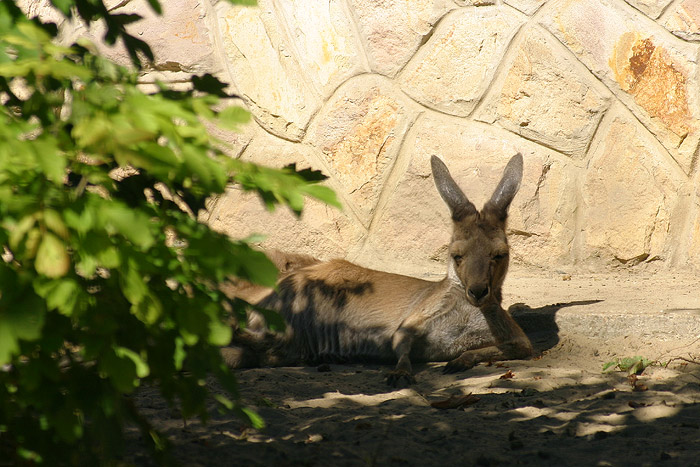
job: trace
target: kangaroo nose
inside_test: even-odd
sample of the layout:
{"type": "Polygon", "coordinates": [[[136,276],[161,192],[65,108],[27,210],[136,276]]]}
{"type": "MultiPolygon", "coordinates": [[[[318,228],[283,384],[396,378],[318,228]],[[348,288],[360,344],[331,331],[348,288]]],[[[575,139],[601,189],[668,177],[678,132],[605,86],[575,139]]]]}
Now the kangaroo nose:
{"type": "Polygon", "coordinates": [[[478,301],[485,297],[489,292],[489,287],[486,285],[474,285],[469,288],[468,291],[469,296],[476,301],[478,301]]]}

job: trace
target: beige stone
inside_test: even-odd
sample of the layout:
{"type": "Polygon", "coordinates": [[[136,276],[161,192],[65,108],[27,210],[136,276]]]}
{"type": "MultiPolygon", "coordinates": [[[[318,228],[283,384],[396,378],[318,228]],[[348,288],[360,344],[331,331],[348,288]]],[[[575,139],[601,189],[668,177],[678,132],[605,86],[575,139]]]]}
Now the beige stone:
{"type": "Polygon", "coordinates": [[[494,5],[496,4],[496,0],[454,0],[455,3],[460,6],[487,6],[494,5]]]}
{"type": "Polygon", "coordinates": [[[362,223],[368,226],[387,176],[393,166],[395,158],[407,128],[415,117],[416,109],[413,103],[386,79],[375,75],[364,75],[350,81],[340,88],[326,104],[309,129],[307,141],[319,149],[325,166],[341,187],[349,208],[356,212],[362,223]]]}
{"type": "Polygon", "coordinates": [[[383,75],[393,76],[404,66],[417,50],[423,38],[431,32],[436,22],[447,12],[458,6],[450,0],[424,0],[408,2],[400,0],[351,0],[351,4],[358,23],[358,28],[364,39],[372,70],[383,75]]]}
{"type": "Polygon", "coordinates": [[[660,140],[673,155],[678,164],[688,173],[691,167],[694,152],[700,138],[700,127],[698,123],[700,115],[698,96],[700,89],[696,80],[698,47],[668,36],[664,29],[633,10],[621,8],[616,4],[603,0],[568,0],[556,4],[551,16],[542,19],[542,23],[554,34],[595,74],[613,89],[635,114],[660,140]]]}
{"type": "Polygon", "coordinates": [[[688,40],[700,40],[700,3],[696,0],[682,0],[669,15],[665,16],[665,20],[662,24],[675,35],[688,40]]]}
{"type": "Polygon", "coordinates": [[[573,240],[576,191],[572,188],[576,170],[565,158],[543,147],[525,141],[510,133],[483,125],[434,114],[421,116],[414,126],[401,154],[405,168],[397,177],[397,185],[370,231],[370,235],[358,257],[363,264],[380,267],[389,264],[401,272],[420,274],[445,272],[446,246],[452,233],[448,209],[437,193],[431,174],[429,160],[431,155],[437,155],[447,164],[454,178],[475,205],[480,209],[491,195],[509,158],[517,152],[523,152],[525,164],[523,184],[510,209],[509,228],[514,260],[525,264],[550,265],[568,261],[573,240]]]}
{"type": "Polygon", "coordinates": [[[680,252],[681,257],[679,263],[682,265],[690,264],[700,271],[700,172],[697,172],[693,184],[694,189],[691,190],[690,215],[690,229],[683,235],[689,235],[685,238],[681,238],[680,242],[682,250],[686,250],[680,252]]]}
{"type": "MultiPolygon", "coordinates": [[[[305,75],[295,58],[291,47],[283,37],[278,28],[274,12],[262,7],[250,7],[230,6],[223,3],[219,5],[219,24],[224,52],[227,59],[232,81],[261,125],[269,131],[284,138],[297,141],[302,138],[310,119],[320,106],[320,98],[307,82],[305,75]]],[[[270,4],[259,2],[265,6],[270,4]]]]}
{"type": "Polygon", "coordinates": [[[290,37],[290,44],[306,76],[323,96],[328,96],[343,82],[352,76],[362,72],[368,71],[364,65],[363,53],[359,45],[359,39],[355,34],[350,20],[347,16],[343,7],[343,2],[338,0],[311,1],[278,0],[275,4],[275,12],[284,24],[279,26],[285,28],[290,37]]]}
{"type": "Polygon", "coordinates": [[[583,210],[582,228],[585,260],[597,258],[607,261],[617,261],[624,264],[648,260],[668,259],[670,244],[669,231],[672,213],[678,201],[678,193],[684,177],[672,162],[664,158],[656,151],[653,139],[633,118],[618,116],[613,119],[593,150],[592,158],[582,186],[583,210]]]}
{"type": "Polygon", "coordinates": [[[408,64],[398,77],[404,91],[417,101],[427,106],[453,115],[466,116],[472,111],[493,77],[507,45],[524,20],[510,8],[486,6],[464,8],[449,14],[441,21],[433,35],[408,64]]]}
{"type": "Polygon", "coordinates": [[[20,8],[25,15],[30,18],[38,18],[43,22],[51,22],[59,26],[64,23],[65,19],[62,13],[51,4],[50,0],[15,0],[16,6],[20,8]]]}
{"type": "MultiPolygon", "coordinates": [[[[259,244],[265,248],[276,248],[293,252],[306,253],[322,259],[328,259],[345,256],[346,252],[357,242],[364,232],[357,222],[342,211],[311,199],[307,199],[303,213],[299,218],[286,207],[280,206],[273,212],[268,211],[257,195],[243,192],[240,188],[233,186],[210,207],[209,223],[214,229],[224,232],[233,238],[244,238],[253,235],[261,234],[265,237],[259,244]]],[[[298,169],[307,168],[320,169],[313,149],[303,144],[290,142],[259,131],[245,151],[243,159],[269,166],[280,168],[291,163],[296,163],[298,169]]]]}
{"type": "Polygon", "coordinates": [[[622,90],[634,96],[635,101],[653,118],[657,119],[679,139],[684,139],[692,132],[697,132],[698,127],[693,115],[698,112],[691,111],[692,102],[689,95],[689,77],[673,59],[665,48],[656,44],[651,38],[644,38],[634,33],[625,33],[620,37],[616,51],[610,62],[615,78],[622,90]]]}
{"type": "MultiPolygon", "coordinates": [[[[155,81],[165,81],[178,90],[187,87],[191,74],[212,73],[228,84],[255,117],[237,133],[210,128],[225,144],[229,155],[276,167],[293,162],[325,171],[345,208],[344,212],[311,201],[299,220],[286,207],[269,214],[257,197],[234,188],[208,205],[211,224],[237,238],[259,232],[268,235],[261,245],[308,253],[322,258],[347,257],[368,266],[420,275],[443,274],[450,226],[447,209],[435,189],[428,163],[430,154],[442,156],[469,197],[480,207],[491,193],[509,156],[521,150],[525,158],[525,178],[511,209],[509,227],[514,263],[553,268],[628,266],[651,260],[672,267],[700,266],[700,69],[700,2],[696,0],[260,0],[256,8],[233,6],[227,1],[175,0],[163,3],[164,17],[155,16],[145,0],[106,0],[115,13],[139,13],[146,19],[128,26],[129,31],[152,45],[157,63],[139,77],[140,90],[155,92],[155,81]]],[[[18,0],[26,14],[60,24],[60,43],[69,43],[81,36],[101,41],[105,25],[63,20],[48,0],[18,0]]],[[[122,64],[130,63],[123,47],[98,45],[102,52],[122,64]]],[[[12,82],[13,90],[22,91],[21,83],[12,82]]]]}
{"type": "Polygon", "coordinates": [[[648,16],[655,19],[659,17],[662,13],[665,8],[673,1],[671,0],[625,0],[627,3],[646,14],[648,16]]]}
{"type": "MultiPolygon", "coordinates": [[[[162,3],[163,14],[159,15],[153,11],[146,0],[133,0],[129,2],[115,2],[111,14],[139,14],[143,19],[126,26],[127,31],[132,35],[147,42],[154,55],[154,63],[148,65],[147,69],[170,73],[182,72],[183,76],[174,79],[187,79],[191,74],[216,73],[221,69],[211,31],[207,19],[209,12],[205,3],[194,0],[174,0],[162,3]]],[[[106,28],[103,22],[92,23],[89,27],[83,23],[75,20],[72,33],[65,34],[65,41],[74,42],[79,36],[91,39],[102,54],[122,65],[130,65],[131,61],[123,44],[119,43],[109,47],[102,41],[106,28]]]]}
{"type": "Polygon", "coordinates": [[[482,113],[476,115],[476,119],[499,125],[517,134],[578,158],[583,156],[591,138],[610,100],[609,91],[600,88],[595,79],[579,69],[574,60],[561,53],[555,40],[549,36],[531,30],[526,38],[517,46],[515,58],[506,71],[505,79],[496,86],[482,113]]]}
{"type": "Polygon", "coordinates": [[[505,3],[528,15],[532,15],[538,11],[548,0],[505,0],[505,3]]]}

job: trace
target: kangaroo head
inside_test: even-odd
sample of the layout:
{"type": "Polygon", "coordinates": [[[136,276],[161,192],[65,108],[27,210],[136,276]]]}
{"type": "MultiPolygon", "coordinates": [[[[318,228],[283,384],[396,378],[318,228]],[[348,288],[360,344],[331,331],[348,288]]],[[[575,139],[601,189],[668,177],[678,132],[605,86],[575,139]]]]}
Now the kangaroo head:
{"type": "Polygon", "coordinates": [[[478,307],[488,303],[501,302],[501,288],[506,275],[509,261],[509,248],[505,231],[508,209],[521,184],[523,169],[523,158],[519,152],[508,162],[501,179],[490,199],[479,212],[469,200],[453,179],[444,163],[437,156],[432,156],[431,161],[433,176],[439,193],[451,211],[453,223],[453,234],[449,248],[448,269],[448,278],[461,282],[465,290],[467,300],[473,305],[478,307]]]}

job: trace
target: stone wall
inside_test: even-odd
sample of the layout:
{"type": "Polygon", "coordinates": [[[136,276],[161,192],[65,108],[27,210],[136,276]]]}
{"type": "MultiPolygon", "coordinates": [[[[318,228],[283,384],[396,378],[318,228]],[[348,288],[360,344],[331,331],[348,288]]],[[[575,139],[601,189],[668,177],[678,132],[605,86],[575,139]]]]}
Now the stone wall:
{"type": "MultiPolygon", "coordinates": [[[[131,28],[154,47],[156,66],[143,76],[144,83],[158,79],[177,84],[191,74],[210,72],[229,83],[255,118],[240,135],[227,135],[233,155],[276,167],[291,162],[323,170],[345,206],[343,212],[312,202],[300,220],[285,210],[267,214],[259,201],[233,188],[210,206],[209,223],[237,238],[257,231],[268,235],[265,245],[314,254],[322,258],[344,257],[367,266],[418,274],[442,271],[450,232],[448,214],[433,185],[428,163],[430,155],[440,156],[477,207],[487,199],[509,157],[519,151],[525,156],[525,179],[511,209],[510,234],[515,262],[554,269],[595,269],[651,263],[665,267],[700,267],[700,174],[698,158],[700,104],[698,62],[700,42],[700,0],[259,0],[259,7],[245,8],[214,0],[167,0],[163,18],[150,14],[145,0],[113,2],[118,11],[147,15],[131,28]]],[[[99,36],[100,28],[64,23],[63,32],[66,42],[80,35],[99,36]]],[[[126,56],[118,46],[104,52],[126,64],[126,56]]],[[[47,14],[41,1],[27,1],[34,13],[47,14]]]]}

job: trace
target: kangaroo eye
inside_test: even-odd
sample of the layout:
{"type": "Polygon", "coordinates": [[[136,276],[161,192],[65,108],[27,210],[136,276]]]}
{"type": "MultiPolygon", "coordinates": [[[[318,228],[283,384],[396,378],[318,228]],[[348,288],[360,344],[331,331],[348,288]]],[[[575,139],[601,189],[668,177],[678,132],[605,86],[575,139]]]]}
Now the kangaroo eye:
{"type": "Polygon", "coordinates": [[[494,261],[499,261],[507,257],[507,254],[497,254],[492,257],[494,261]]]}
{"type": "Polygon", "coordinates": [[[462,261],[463,257],[462,255],[453,255],[453,260],[454,258],[455,263],[459,264],[462,261]]]}

